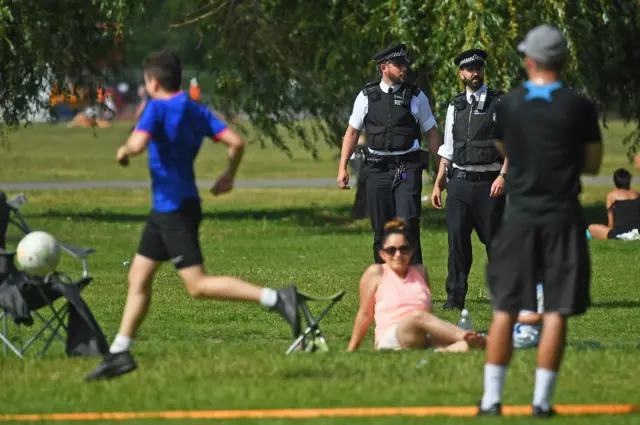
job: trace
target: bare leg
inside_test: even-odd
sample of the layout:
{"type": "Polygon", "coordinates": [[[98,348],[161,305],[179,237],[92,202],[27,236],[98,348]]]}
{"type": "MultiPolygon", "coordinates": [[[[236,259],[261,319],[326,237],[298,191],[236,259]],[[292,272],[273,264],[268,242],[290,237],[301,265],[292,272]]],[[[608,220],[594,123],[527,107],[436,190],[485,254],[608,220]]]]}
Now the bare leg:
{"type": "Polygon", "coordinates": [[[545,313],[543,321],[543,328],[540,342],[537,354],[537,361],[536,378],[533,402],[533,405],[546,411],[551,410],[551,401],[559,368],[562,361],[566,342],[566,318],[557,313],[545,313]]]}
{"type": "Polygon", "coordinates": [[[557,371],[559,368],[563,358],[564,351],[566,340],[566,318],[556,313],[546,313],[544,316],[541,337],[537,353],[537,366],[545,369],[557,371]]]}
{"type": "Polygon", "coordinates": [[[589,225],[588,229],[594,239],[607,240],[608,238],[608,234],[611,229],[607,226],[599,224],[593,224],[589,225]]]}
{"type": "Polygon", "coordinates": [[[118,334],[125,337],[133,338],[145,317],[150,305],[151,295],[151,285],[156,271],[160,264],[146,257],[136,254],[132,262],[129,274],[129,288],[120,328],[118,334]]]}
{"type": "Polygon", "coordinates": [[[188,292],[193,298],[212,298],[224,300],[239,300],[259,303],[262,288],[236,278],[224,276],[210,276],[206,275],[201,265],[187,267],[177,271],[184,282],[188,292]]]}
{"type": "Polygon", "coordinates": [[[398,324],[397,333],[398,340],[403,347],[412,348],[424,348],[426,340],[426,336],[429,335],[434,344],[447,346],[458,341],[462,341],[469,332],[462,329],[451,323],[442,320],[430,313],[425,311],[417,311],[410,314],[398,324]]]}
{"type": "Polygon", "coordinates": [[[442,352],[452,352],[457,353],[462,352],[466,352],[472,349],[478,349],[486,347],[486,341],[487,339],[483,336],[474,332],[466,332],[463,340],[454,342],[455,343],[437,349],[437,351],[442,352]]]}
{"type": "Polygon", "coordinates": [[[496,365],[507,366],[511,360],[513,348],[512,335],[513,328],[518,314],[503,312],[494,312],[491,325],[489,331],[489,336],[487,343],[486,363],[496,365]]]}
{"type": "Polygon", "coordinates": [[[489,332],[489,337],[487,343],[486,357],[484,369],[484,391],[481,405],[481,409],[485,410],[494,408],[496,404],[501,403],[503,388],[506,376],[506,369],[511,359],[513,350],[512,343],[512,331],[517,317],[517,313],[502,312],[493,312],[492,321],[489,332]]]}

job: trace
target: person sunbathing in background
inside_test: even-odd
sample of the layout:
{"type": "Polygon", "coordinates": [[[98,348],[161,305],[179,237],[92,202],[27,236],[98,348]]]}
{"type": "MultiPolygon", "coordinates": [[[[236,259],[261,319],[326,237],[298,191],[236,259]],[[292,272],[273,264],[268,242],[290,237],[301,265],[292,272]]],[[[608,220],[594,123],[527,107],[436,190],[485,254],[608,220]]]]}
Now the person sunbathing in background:
{"type": "Polygon", "coordinates": [[[626,239],[628,234],[634,230],[640,230],[640,194],[631,188],[632,175],[626,169],[620,168],[614,172],[613,178],[616,189],[610,192],[606,196],[606,204],[608,219],[608,225],[596,224],[589,225],[586,236],[590,239],[598,239],[602,240],[611,239],[626,239]]]}
{"type": "Polygon", "coordinates": [[[441,320],[431,313],[431,293],[427,269],[422,265],[409,265],[414,248],[410,244],[407,235],[407,225],[403,219],[394,219],[385,225],[381,249],[379,253],[385,264],[374,264],[368,267],[360,280],[360,307],[354,322],[352,334],[347,351],[356,351],[366,335],[372,321],[375,320],[375,350],[391,350],[436,348],[440,351],[466,351],[472,348],[482,348],[485,344],[485,337],[473,331],[466,331],[451,323],[441,320]]]}

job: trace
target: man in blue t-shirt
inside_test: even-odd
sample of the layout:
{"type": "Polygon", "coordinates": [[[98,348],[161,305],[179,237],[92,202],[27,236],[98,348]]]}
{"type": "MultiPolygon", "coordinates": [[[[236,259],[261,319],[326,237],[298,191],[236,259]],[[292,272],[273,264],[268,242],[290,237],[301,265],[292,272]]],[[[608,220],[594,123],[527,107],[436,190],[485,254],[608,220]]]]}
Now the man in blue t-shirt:
{"type": "Polygon", "coordinates": [[[300,324],[294,284],[278,290],[259,287],[232,277],[214,277],[205,274],[199,240],[199,228],[202,217],[201,204],[194,172],[194,161],[205,136],[227,145],[229,158],[228,166],[211,189],[214,196],[231,191],[245,143],[238,133],[216,118],[205,106],[194,101],[180,89],[182,72],[180,60],[173,53],[162,51],[148,55],[143,64],[145,88],[151,98],[141,116],[138,124],[125,145],[119,148],[116,156],[119,163],[124,166],[128,165],[128,158],[147,151],[152,185],[152,207],[129,273],[129,291],[119,332],[103,361],[85,380],[113,378],[135,370],[137,366],[130,352],[135,335],[148,310],[151,294],[151,285],[156,271],[163,262],[172,261],[190,294],[193,298],[208,298],[246,301],[258,303],[280,314],[292,326],[294,337],[300,335],[300,324]]]}

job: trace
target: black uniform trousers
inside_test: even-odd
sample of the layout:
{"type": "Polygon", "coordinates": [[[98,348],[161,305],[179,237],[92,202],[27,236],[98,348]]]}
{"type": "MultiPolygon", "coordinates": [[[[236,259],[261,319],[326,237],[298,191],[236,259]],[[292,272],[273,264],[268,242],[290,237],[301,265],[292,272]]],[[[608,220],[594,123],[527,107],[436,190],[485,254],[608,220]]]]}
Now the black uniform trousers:
{"type": "Polygon", "coordinates": [[[412,264],[422,264],[422,256],[420,240],[420,227],[422,180],[423,167],[419,159],[407,161],[392,157],[385,158],[382,162],[367,165],[366,200],[372,228],[374,232],[374,240],[373,247],[374,261],[379,264],[384,263],[378,252],[382,247],[384,227],[387,222],[397,217],[403,218],[407,222],[410,241],[414,249],[414,253],[412,257],[412,264]]]}
{"type": "Polygon", "coordinates": [[[448,273],[446,284],[448,299],[453,301],[459,308],[463,308],[468,286],[468,277],[472,263],[472,254],[471,233],[474,228],[480,240],[485,245],[488,256],[489,252],[490,241],[500,225],[505,204],[505,195],[495,198],[489,197],[492,185],[499,172],[464,172],[454,169],[454,173],[447,186],[446,215],[448,230],[449,251],[448,256],[448,273]]]}

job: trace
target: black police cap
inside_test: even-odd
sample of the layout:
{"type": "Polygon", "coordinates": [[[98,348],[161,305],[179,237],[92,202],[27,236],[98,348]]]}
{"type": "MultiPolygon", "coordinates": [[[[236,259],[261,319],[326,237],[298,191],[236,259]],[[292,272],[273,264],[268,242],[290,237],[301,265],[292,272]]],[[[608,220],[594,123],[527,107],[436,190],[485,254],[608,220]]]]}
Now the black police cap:
{"type": "Polygon", "coordinates": [[[392,46],[382,51],[375,54],[372,59],[377,61],[378,64],[390,61],[395,62],[403,62],[408,64],[411,63],[406,53],[406,44],[397,44],[399,45],[392,46]]]}
{"type": "Polygon", "coordinates": [[[485,61],[488,56],[487,52],[481,49],[473,48],[475,49],[470,49],[461,53],[455,57],[454,62],[459,68],[468,67],[485,66],[485,61]]]}

